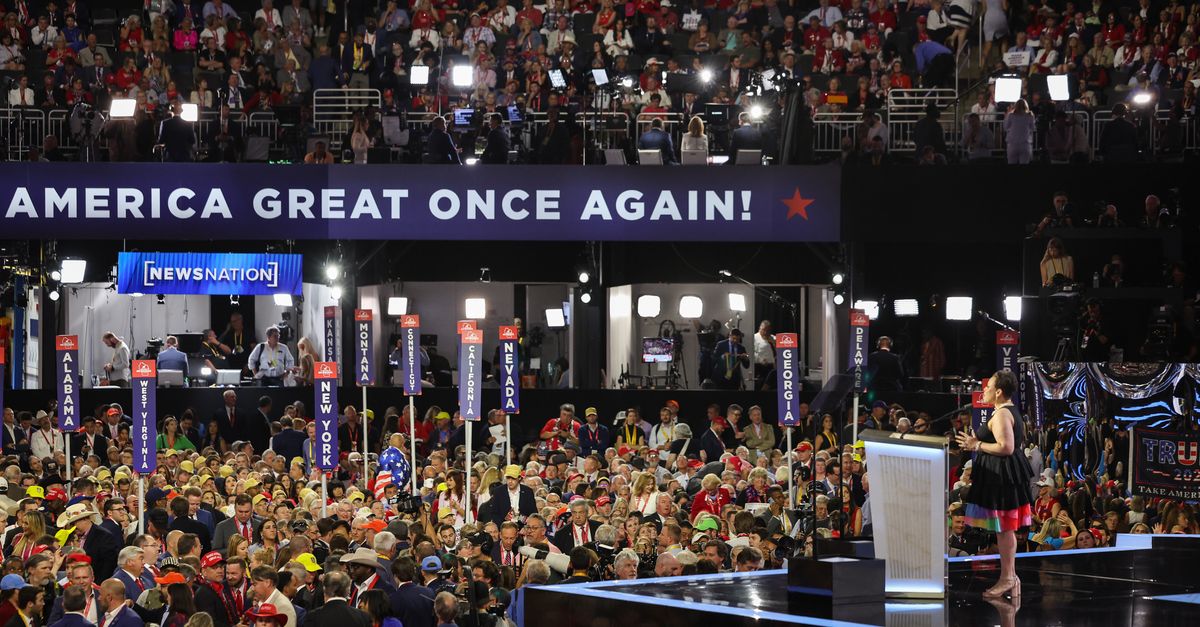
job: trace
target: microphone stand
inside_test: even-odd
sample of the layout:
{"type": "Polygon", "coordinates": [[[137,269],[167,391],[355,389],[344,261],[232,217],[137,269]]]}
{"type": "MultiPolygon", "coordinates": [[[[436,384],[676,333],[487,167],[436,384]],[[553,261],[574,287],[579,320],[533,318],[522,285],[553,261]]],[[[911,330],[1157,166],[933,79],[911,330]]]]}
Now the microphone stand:
{"type": "Polygon", "coordinates": [[[981,309],[976,312],[980,317],[1002,329],[1016,333],[1016,329],[998,320],[990,315],[986,311],[981,309]]]}

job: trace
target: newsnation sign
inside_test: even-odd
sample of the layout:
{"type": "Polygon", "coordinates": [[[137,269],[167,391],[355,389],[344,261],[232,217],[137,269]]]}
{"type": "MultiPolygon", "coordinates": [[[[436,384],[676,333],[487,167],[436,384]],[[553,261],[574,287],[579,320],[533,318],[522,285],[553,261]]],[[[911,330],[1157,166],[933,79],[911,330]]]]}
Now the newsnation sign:
{"type": "Polygon", "coordinates": [[[689,241],[782,241],[835,242],[840,236],[840,171],[837,165],[758,167],[719,166],[641,167],[514,166],[495,167],[335,165],[197,164],[56,164],[0,163],[0,224],[7,232],[30,238],[77,239],[117,238],[194,239],[359,239],[689,241]]]}
{"type": "Polygon", "coordinates": [[[118,256],[118,293],[242,295],[302,294],[302,255],[294,254],[121,252],[118,256]]]}

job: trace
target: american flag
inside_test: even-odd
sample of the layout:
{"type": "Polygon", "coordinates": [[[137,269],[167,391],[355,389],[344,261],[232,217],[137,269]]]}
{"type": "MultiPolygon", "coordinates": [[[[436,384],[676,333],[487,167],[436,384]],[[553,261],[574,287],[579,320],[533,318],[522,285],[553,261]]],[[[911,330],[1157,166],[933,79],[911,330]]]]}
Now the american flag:
{"type": "Polygon", "coordinates": [[[411,473],[411,467],[406,457],[401,452],[392,466],[395,472],[389,469],[381,468],[376,477],[374,487],[374,495],[377,500],[381,500],[384,496],[386,487],[394,482],[399,486],[404,486],[409,482],[411,473]]]}

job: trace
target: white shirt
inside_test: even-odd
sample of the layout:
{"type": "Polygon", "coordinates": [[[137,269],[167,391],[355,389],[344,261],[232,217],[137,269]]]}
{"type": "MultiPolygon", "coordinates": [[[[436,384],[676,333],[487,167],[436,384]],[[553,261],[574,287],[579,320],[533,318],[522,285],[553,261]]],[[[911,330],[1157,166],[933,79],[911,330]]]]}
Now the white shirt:
{"type": "Polygon", "coordinates": [[[113,355],[111,359],[112,370],[109,375],[110,380],[130,381],[131,377],[131,363],[130,350],[127,344],[119,339],[117,344],[113,349],[113,355]]]}
{"type": "Polygon", "coordinates": [[[754,339],[754,358],[756,363],[768,365],[774,365],[775,361],[775,352],[770,341],[764,339],[760,333],[755,333],[753,337],[754,339]]]}
{"type": "Polygon", "coordinates": [[[64,451],[64,443],[62,434],[56,429],[52,428],[48,431],[40,429],[33,432],[30,441],[31,453],[35,456],[41,458],[52,457],[54,452],[60,451],[64,451]]]}
{"type": "Polygon", "coordinates": [[[656,425],[649,431],[647,440],[650,447],[658,449],[668,447],[672,441],[672,433],[675,425],[674,421],[667,423],[660,423],[656,425]]]}
{"type": "Polygon", "coordinates": [[[264,342],[254,349],[248,361],[248,367],[258,375],[264,377],[282,377],[288,369],[293,368],[295,364],[289,350],[283,343],[277,343],[273,349],[268,343],[264,342]]]}

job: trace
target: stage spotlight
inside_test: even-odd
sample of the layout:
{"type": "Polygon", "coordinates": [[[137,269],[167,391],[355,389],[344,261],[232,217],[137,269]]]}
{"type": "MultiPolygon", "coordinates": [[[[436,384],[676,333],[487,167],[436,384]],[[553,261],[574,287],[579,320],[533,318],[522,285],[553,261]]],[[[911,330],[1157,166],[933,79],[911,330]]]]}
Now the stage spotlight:
{"type": "Polygon", "coordinates": [[[995,81],[994,100],[998,103],[1013,103],[1017,101],[1021,98],[1022,84],[1022,79],[1018,77],[998,77],[995,81]]]}
{"type": "Polygon", "coordinates": [[[859,300],[854,303],[853,308],[860,310],[867,314],[870,320],[875,320],[879,317],[880,306],[878,301],[870,300],[859,300]]]}
{"type": "Polygon", "coordinates": [[[765,109],[760,105],[751,105],[749,113],[751,119],[757,121],[762,120],[765,114],[765,109]]]}
{"type": "Polygon", "coordinates": [[[845,300],[844,294],[840,293],[835,293],[833,297],[833,301],[835,305],[840,305],[844,304],[845,300]]]}
{"type": "Polygon", "coordinates": [[[76,259],[65,259],[61,261],[60,275],[60,279],[63,284],[78,284],[84,281],[87,264],[86,260],[76,259]]]}
{"type": "Polygon", "coordinates": [[[211,376],[213,373],[213,369],[209,367],[205,366],[200,369],[201,375],[205,377],[211,376]]]}
{"type": "Polygon", "coordinates": [[[479,162],[477,157],[468,157],[464,160],[464,164],[470,166],[475,165],[479,162]]]}
{"type": "Polygon", "coordinates": [[[621,84],[625,89],[631,89],[634,85],[634,78],[626,76],[622,79],[621,84]]]}
{"type": "Polygon", "coordinates": [[[712,70],[707,68],[703,68],[699,73],[701,81],[705,83],[711,83],[714,77],[714,74],[712,70]]]}
{"type": "Polygon", "coordinates": [[[343,295],[343,289],[340,285],[335,285],[330,288],[330,296],[332,300],[340,301],[343,295]]]}
{"type": "Polygon", "coordinates": [[[1152,93],[1143,90],[1136,93],[1132,96],[1131,102],[1137,106],[1143,106],[1151,103],[1153,99],[1152,93]]]}
{"type": "Polygon", "coordinates": [[[410,67],[409,74],[410,84],[424,86],[429,83],[430,75],[430,70],[429,66],[422,64],[415,64],[410,67]]]}
{"type": "Polygon", "coordinates": [[[108,116],[112,119],[123,119],[132,118],[136,111],[136,99],[114,98],[111,102],[108,116]]]}
{"type": "Polygon", "coordinates": [[[60,297],[60,293],[57,289],[53,289],[49,291],[48,296],[51,301],[58,301],[60,297]]]}
{"type": "Polygon", "coordinates": [[[480,320],[486,318],[486,298],[467,298],[465,301],[465,315],[467,319],[480,320]]]}
{"type": "Polygon", "coordinates": [[[56,269],[51,271],[50,275],[50,279],[54,281],[61,281],[61,272],[56,269]]]}
{"type": "Polygon", "coordinates": [[[679,314],[681,318],[690,319],[695,319],[700,318],[703,314],[703,301],[699,296],[693,295],[685,295],[680,298],[679,305],[679,314]]]}
{"type": "Polygon", "coordinates": [[[845,279],[845,275],[840,271],[835,271],[832,275],[831,280],[833,285],[842,285],[845,279]]]}
{"type": "Polygon", "coordinates": [[[473,82],[473,68],[469,65],[456,65],[451,68],[451,75],[453,86],[461,88],[470,87],[473,82]]]}
{"type": "Polygon", "coordinates": [[[580,297],[580,301],[584,304],[590,304],[592,300],[592,295],[590,289],[586,289],[581,292],[580,297]]]}
{"type": "Polygon", "coordinates": [[[143,296],[144,296],[144,294],[140,292],[133,292],[127,295],[133,298],[139,298],[143,296]]]}
{"type": "Polygon", "coordinates": [[[1004,300],[1004,309],[1007,320],[1019,322],[1021,320],[1022,310],[1022,298],[1019,296],[1007,296],[1004,300]]]}
{"type": "Polygon", "coordinates": [[[546,308],[545,313],[548,328],[561,328],[566,326],[565,315],[563,309],[559,308],[546,308]]]}
{"type": "Polygon", "coordinates": [[[731,311],[738,312],[745,312],[747,308],[745,295],[740,293],[730,292],[728,295],[729,307],[731,311]]]}
{"type": "Polygon", "coordinates": [[[389,297],[387,308],[387,312],[389,316],[400,316],[408,314],[408,301],[407,297],[389,297]]]}
{"type": "Polygon", "coordinates": [[[646,318],[653,318],[658,316],[661,311],[661,298],[656,295],[645,294],[638,297],[637,304],[637,313],[639,317],[646,318]]]}
{"type": "Polygon", "coordinates": [[[1059,102],[1065,102],[1070,101],[1070,90],[1069,83],[1070,77],[1067,75],[1050,75],[1046,77],[1048,93],[1052,101],[1059,102]]]}
{"type": "Polygon", "coordinates": [[[187,103],[181,104],[181,118],[185,121],[194,123],[199,121],[199,112],[197,104],[187,103]]]}
{"type": "Polygon", "coordinates": [[[973,301],[972,297],[947,297],[946,302],[946,319],[954,321],[966,321],[971,319],[973,314],[973,301]]]}
{"type": "Polygon", "coordinates": [[[492,275],[491,271],[489,267],[481,267],[480,272],[479,281],[482,283],[492,283],[492,275]]]}
{"type": "Polygon", "coordinates": [[[278,293],[273,295],[274,305],[282,307],[293,307],[293,298],[291,294],[283,293],[278,293]]]}
{"type": "Polygon", "coordinates": [[[898,317],[913,317],[919,315],[919,302],[915,299],[898,299],[893,302],[894,313],[898,317]]]}
{"type": "Polygon", "coordinates": [[[341,275],[341,270],[338,264],[334,263],[328,263],[325,268],[325,276],[327,280],[332,281],[337,279],[341,275]]]}
{"type": "Polygon", "coordinates": [[[585,269],[580,269],[578,272],[578,279],[579,283],[583,284],[587,284],[590,279],[590,273],[585,269]]]}

